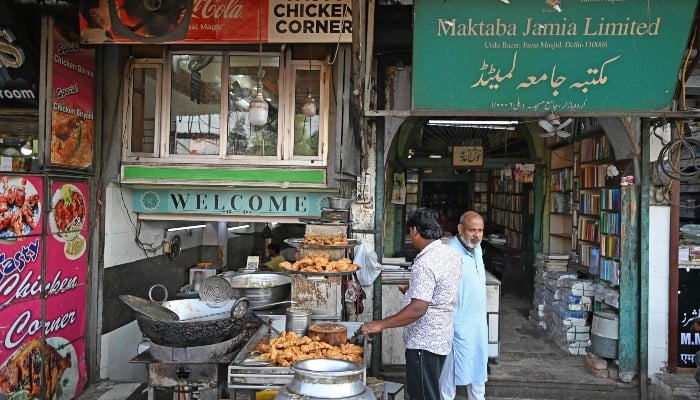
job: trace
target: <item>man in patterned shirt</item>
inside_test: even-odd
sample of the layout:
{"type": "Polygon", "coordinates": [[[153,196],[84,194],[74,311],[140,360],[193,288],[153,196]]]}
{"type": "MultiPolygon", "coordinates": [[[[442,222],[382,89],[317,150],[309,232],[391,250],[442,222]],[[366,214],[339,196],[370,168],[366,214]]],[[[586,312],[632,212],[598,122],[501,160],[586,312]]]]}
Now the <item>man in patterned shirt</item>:
{"type": "Polygon", "coordinates": [[[437,212],[431,209],[421,207],[408,217],[407,225],[412,243],[420,252],[413,261],[408,288],[405,293],[404,306],[399,312],[381,320],[368,322],[362,326],[362,334],[380,333],[383,329],[399,327],[404,327],[403,333],[406,363],[406,384],[408,397],[412,400],[440,400],[439,378],[446,356],[451,349],[453,338],[453,319],[462,271],[462,258],[455,249],[442,243],[440,239],[442,235],[437,212]]]}

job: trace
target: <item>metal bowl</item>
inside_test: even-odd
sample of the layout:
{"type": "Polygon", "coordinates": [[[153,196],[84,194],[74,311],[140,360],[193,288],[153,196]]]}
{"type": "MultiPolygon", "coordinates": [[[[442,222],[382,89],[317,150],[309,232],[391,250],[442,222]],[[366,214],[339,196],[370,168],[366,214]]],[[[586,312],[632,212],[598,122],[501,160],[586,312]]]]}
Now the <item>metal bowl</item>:
{"type": "Polygon", "coordinates": [[[223,274],[224,278],[228,281],[232,288],[234,298],[240,299],[244,297],[248,299],[250,303],[250,307],[260,310],[273,307],[281,301],[288,300],[290,295],[292,278],[288,275],[284,273],[265,272],[263,273],[233,274],[227,273],[223,274]]]}
{"type": "Polygon", "coordinates": [[[330,208],[338,210],[345,210],[350,208],[353,201],[353,199],[346,199],[344,198],[330,197],[331,196],[327,197],[329,204],[330,208]]]}

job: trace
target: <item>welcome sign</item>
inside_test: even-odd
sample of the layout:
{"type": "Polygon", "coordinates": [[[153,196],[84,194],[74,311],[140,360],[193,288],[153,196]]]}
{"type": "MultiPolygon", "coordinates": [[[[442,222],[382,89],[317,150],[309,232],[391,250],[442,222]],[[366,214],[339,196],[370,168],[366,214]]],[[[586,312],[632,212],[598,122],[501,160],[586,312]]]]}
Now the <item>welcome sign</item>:
{"type": "Polygon", "coordinates": [[[327,197],[328,193],[272,191],[233,191],[193,190],[135,189],[134,194],[134,211],[138,213],[165,213],[188,214],[229,215],[295,216],[299,217],[320,215],[322,208],[328,207],[327,197]]]}
{"type": "Polygon", "coordinates": [[[621,112],[667,110],[671,102],[697,3],[693,0],[661,1],[630,0],[618,1],[592,0],[566,0],[559,12],[544,2],[513,2],[509,4],[479,0],[415,0],[413,80],[413,110],[446,110],[533,113],[560,111],[587,113],[596,111],[621,112]]]}

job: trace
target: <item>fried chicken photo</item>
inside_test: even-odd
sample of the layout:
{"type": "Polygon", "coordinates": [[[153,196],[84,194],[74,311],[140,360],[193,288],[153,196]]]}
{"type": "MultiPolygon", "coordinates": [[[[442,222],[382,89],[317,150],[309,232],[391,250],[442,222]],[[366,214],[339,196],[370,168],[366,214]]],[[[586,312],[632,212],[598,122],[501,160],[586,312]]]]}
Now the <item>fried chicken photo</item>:
{"type": "Polygon", "coordinates": [[[41,354],[41,338],[37,337],[24,345],[11,356],[0,370],[0,393],[8,396],[21,390],[26,390],[28,398],[40,397],[41,392],[42,357],[44,361],[44,369],[46,388],[46,399],[52,398],[59,384],[64,371],[70,367],[72,362],[69,354],[64,357],[53,347],[44,341],[44,358],[41,354]]]}

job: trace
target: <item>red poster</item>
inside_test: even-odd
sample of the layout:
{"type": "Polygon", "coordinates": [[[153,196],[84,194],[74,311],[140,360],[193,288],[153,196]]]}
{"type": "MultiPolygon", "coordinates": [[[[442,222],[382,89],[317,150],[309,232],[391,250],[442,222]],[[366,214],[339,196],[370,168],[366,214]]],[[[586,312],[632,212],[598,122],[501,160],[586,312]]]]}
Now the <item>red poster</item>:
{"type": "Polygon", "coordinates": [[[51,129],[51,163],[56,165],[83,168],[88,168],[92,166],[93,159],[94,125],[94,49],[81,48],[76,37],[69,38],[64,35],[65,30],[56,28],[53,35],[52,102],[51,129]]]}
{"type": "Polygon", "coordinates": [[[102,43],[264,43],[350,43],[352,39],[351,0],[167,0],[149,3],[142,0],[82,0],[80,19],[81,43],[93,44],[102,43]]]}
{"type": "Polygon", "coordinates": [[[83,390],[87,375],[85,359],[85,342],[83,337],[70,339],[80,331],[84,332],[84,328],[73,328],[78,325],[85,327],[85,286],[80,286],[71,293],[67,292],[58,296],[55,300],[46,302],[58,304],[47,309],[46,330],[42,357],[42,335],[41,300],[37,299],[12,305],[3,310],[0,316],[0,331],[3,332],[0,344],[0,397],[15,395],[24,392],[26,397],[20,396],[16,398],[38,398],[53,399],[54,397],[68,400],[76,398],[83,390]],[[37,360],[45,360],[44,365],[46,388],[42,396],[41,385],[41,378],[39,370],[31,368],[37,360]],[[66,305],[73,302],[72,308],[66,305]],[[75,309],[77,304],[82,311],[75,309]]]}
{"type": "Polygon", "coordinates": [[[0,230],[0,379],[0,399],[18,394],[20,398],[73,399],[82,392],[87,376],[84,339],[86,326],[87,274],[86,238],[88,224],[85,194],[88,188],[85,182],[51,182],[49,192],[44,192],[43,178],[31,176],[4,176],[3,180],[3,193],[0,197],[0,208],[7,207],[6,213],[15,215],[16,226],[0,230]],[[33,365],[34,360],[44,360],[45,387],[42,392],[40,370],[23,370],[33,365]],[[46,201],[52,210],[43,221],[40,213],[32,213],[34,206],[41,210],[46,201]],[[42,250],[45,246],[46,260],[42,263],[42,250]],[[42,275],[42,264],[45,271],[42,275]]]}
{"type": "MultiPolygon", "coordinates": [[[[0,192],[0,256],[0,310],[17,303],[35,299],[40,297],[42,288],[41,253],[43,242],[42,236],[43,224],[41,209],[44,203],[43,181],[42,177],[30,176],[5,175],[0,177],[2,188],[0,192]]],[[[0,311],[0,326],[9,326],[11,317],[4,311],[0,311]]]]}

